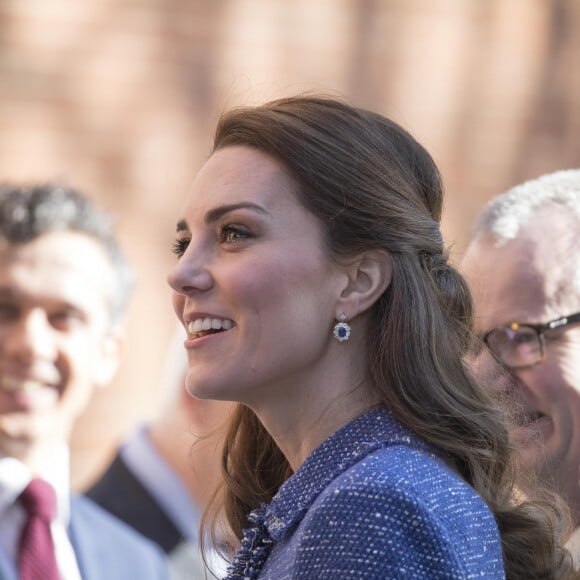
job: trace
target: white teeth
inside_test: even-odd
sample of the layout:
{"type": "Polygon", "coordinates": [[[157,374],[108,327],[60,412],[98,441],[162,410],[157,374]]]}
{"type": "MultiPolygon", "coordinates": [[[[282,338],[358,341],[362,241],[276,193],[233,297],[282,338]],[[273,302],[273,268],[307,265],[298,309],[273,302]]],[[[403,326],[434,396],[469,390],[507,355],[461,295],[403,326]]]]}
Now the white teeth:
{"type": "Polygon", "coordinates": [[[189,333],[189,334],[193,334],[202,330],[202,326],[203,320],[201,319],[197,319],[194,321],[192,321],[188,323],[188,327],[187,329],[189,333]]]}
{"type": "Polygon", "coordinates": [[[230,330],[234,325],[233,321],[228,319],[222,319],[206,317],[204,318],[198,318],[187,323],[187,331],[189,335],[194,335],[203,331],[214,330],[230,330]]]}
{"type": "Polygon", "coordinates": [[[10,377],[2,377],[0,380],[0,390],[15,392],[19,391],[29,393],[42,389],[44,386],[43,384],[37,381],[33,380],[26,380],[18,379],[10,377]]]}

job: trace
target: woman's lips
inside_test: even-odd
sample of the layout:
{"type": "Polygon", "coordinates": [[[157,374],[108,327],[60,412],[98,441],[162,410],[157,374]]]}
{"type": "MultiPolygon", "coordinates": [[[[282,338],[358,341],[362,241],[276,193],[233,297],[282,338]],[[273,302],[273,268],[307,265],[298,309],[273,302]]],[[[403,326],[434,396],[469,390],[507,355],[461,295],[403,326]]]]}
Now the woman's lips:
{"type": "Polygon", "coordinates": [[[209,316],[200,316],[189,320],[186,324],[186,330],[190,338],[193,338],[199,335],[201,336],[213,332],[213,333],[222,331],[229,330],[235,326],[235,324],[231,319],[209,316]]]}
{"type": "Polygon", "coordinates": [[[210,335],[213,335],[225,332],[235,327],[234,321],[230,319],[213,316],[202,315],[191,318],[185,325],[187,333],[187,338],[186,343],[190,343],[210,335]]]}

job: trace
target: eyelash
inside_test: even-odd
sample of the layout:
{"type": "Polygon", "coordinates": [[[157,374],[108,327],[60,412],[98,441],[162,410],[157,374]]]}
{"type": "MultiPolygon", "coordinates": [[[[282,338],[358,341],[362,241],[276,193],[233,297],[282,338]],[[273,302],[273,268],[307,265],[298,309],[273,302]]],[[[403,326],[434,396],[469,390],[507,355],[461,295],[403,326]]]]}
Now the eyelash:
{"type": "Polygon", "coordinates": [[[219,233],[218,238],[220,243],[233,244],[238,242],[243,239],[251,238],[251,235],[247,228],[243,226],[235,224],[224,224],[219,227],[219,233]],[[234,239],[227,239],[231,237],[232,235],[234,239]]]}
{"type": "Polygon", "coordinates": [[[189,240],[183,239],[177,239],[173,242],[171,250],[178,257],[184,256],[183,255],[189,244],[189,240]]]}
{"type": "MultiPolygon", "coordinates": [[[[218,232],[218,243],[232,245],[244,239],[252,238],[252,236],[245,226],[230,224],[224,224],[219,227],[218,232]]],[[[171,251],[178,257],[183,256],[189,244],[189,240],[184,238],[178,238],[173,242],[171,251]]]]}

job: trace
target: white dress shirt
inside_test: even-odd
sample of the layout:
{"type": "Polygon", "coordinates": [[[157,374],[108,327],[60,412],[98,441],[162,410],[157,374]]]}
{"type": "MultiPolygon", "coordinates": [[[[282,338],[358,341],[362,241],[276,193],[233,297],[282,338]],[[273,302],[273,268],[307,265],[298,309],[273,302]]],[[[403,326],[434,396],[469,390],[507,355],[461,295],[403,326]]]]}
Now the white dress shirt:
{"type": "MultiPolygon", "coordinates": [[[[24,509],[17,500],[34,475],[21,461],[11,457],[0,456],[0,559],[2,563],[0,569],[14,571],[14,578],[18,578],[17,565],[19,540],[26,517],[24,509]]],[[[63,446],[48,460],[39,476],[51,484],[55,491],[57,500],[57,514],[51,525],[57,563],[62,580],[82,580],[75,554],[67,533],[70,515],[69,468],[69,452],[67,447],[63,446]]]]}

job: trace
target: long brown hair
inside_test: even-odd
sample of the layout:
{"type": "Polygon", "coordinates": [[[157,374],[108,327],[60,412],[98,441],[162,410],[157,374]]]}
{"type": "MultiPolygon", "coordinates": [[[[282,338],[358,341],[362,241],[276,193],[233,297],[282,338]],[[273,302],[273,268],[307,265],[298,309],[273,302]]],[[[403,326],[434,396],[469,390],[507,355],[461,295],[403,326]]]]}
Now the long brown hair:
{"type": "MultiPolygon", "coordinates": [[[[494,514],[502,537],[504,561],[508,578],[539,578],[564,577],[568,564],[567,553],[558,546],[558,513],[546,503],[517,500],[509,446],[502,414],[466,369],[463,360],[471,338],[472,304],[466,282],[448,262],[440,230],[443,196],[440,174],[430,155],[407,131],[385,117],[324,97],[300,96],[278,100],[256,107],[235,109],[222,116],[215,134],[214,151],[234,144],[256,148],[281,161],[296,181],[298,200],[324,224],[329,251],[336,256],[352,255],[370,249],[384,248],[392,255],[393,269],[392,283],[373,308],[369,326],[368,377],[380,400],[398,420],[440,450],[448,465],[476,490],[494,514]]],[[[236,536],[241,537],[249,511],[270,500],[292,470],[282,453],[252,411],[240,404],[233,419],[223,452],[225,513],[236,536]]]]}

